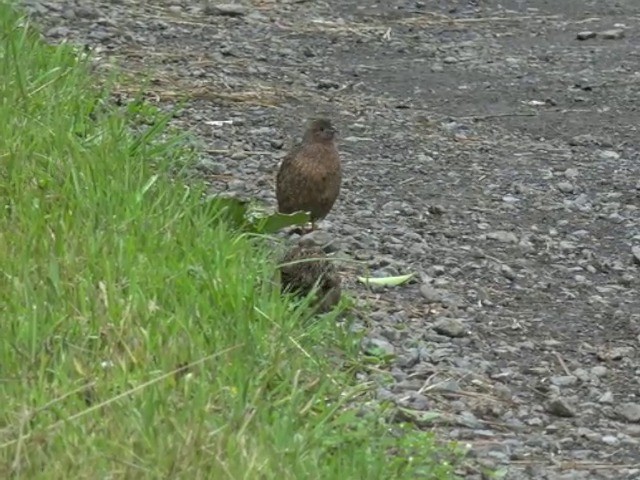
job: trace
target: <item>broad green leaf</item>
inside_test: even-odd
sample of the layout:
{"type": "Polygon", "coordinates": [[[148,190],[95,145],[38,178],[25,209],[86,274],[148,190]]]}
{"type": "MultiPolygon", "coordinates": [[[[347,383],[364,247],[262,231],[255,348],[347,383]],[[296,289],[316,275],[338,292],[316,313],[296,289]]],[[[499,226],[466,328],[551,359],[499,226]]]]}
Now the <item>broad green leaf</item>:
{"type": "Polygon", "coordinates": [[[366,285],[385,286],[398,286],[406,282],[412,278],[416,274],[412,273],[405,275],[400,276],[380,277],[358,277],[358,281],[366,285]]]}
{"type": "Polygon", "coordinates": [[[259,233],[264,233],[268,234],[275,233],[284,228],[295,225],[304,225],[310,221],[310,217],[309,213],[300,211],[289,214],[275,213],[260,219],[254,222],[254,228],[259,233]]]}

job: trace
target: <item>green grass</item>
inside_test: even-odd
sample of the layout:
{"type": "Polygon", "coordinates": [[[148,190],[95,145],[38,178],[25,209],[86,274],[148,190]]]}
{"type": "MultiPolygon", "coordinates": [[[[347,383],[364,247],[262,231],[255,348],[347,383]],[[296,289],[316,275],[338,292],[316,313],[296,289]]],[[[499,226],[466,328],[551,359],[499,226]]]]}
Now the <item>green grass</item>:
{"type": "Polygon", "coordinates": [[[452,451],[438,448],[431,434],[384,423],[385,411],[373,407],[369,414],[356,414],[357,400],[366,398],[366,388],[355,385],[357,339],[336,326],[335,314],[309,322],[307,307],[280,295],[273,281],[275,259],[263,239],[233,231],[215,205],[202,207],[203,184],[182,185],[168,174],[173,164],[188,162],[184,139],[166,129],[166,119],[149,106],[138,102],[122,108],[110,107],[107,92],[96,87],[85,60],[77,58],[72,48],[46,46],[20,16],[0,0],[0,323],[0,478],[102,478],[330,479],[453,478],[447,459],[452,451]]]}

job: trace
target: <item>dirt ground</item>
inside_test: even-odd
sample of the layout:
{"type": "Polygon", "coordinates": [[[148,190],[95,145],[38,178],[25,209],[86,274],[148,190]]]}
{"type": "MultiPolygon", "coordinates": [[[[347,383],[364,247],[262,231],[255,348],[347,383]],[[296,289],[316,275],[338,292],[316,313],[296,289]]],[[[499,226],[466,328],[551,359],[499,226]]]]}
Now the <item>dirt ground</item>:
{"type": "Polygon", "coordinates": [[[330,115],[339,127],[345,179],[340,200],[312,239],[338,255],[364,261],[376,276],[417,272],[417,281],[401,287],[371,292],[356,284],[353,267],[344,267],[345,280],[360,306],[361,325],[369,333],[363,348],[379,348],[395,356],[387,375],[367,374],[362,379],[378,384],[376,398],[396,402],[419,428],[436,428],[440,436],[471,445],[465,478],[483,478],[483,468],[500,468],[508,479],[640,479],[640,251],[635,259],[632,248],[640,248],[640,5],[639,1],[533,0],[478,1],[252,0],[221,8],[195,0],[117,1],[23,1],[52,41],[68,40],[90,46],[103,61],[113,60],[130,73],[154,72],[149,97],[171,107],[181,93],[192,99],[176,124],[197,133],[204,152],[199,171],[211,181],[212,189],[254,196],[274,205],[274,176],[280,158],[299,136],[309,116],[330,115]],[[441,418],[425,426],[420,418],[423,411],[440,411],[441,418]]]}

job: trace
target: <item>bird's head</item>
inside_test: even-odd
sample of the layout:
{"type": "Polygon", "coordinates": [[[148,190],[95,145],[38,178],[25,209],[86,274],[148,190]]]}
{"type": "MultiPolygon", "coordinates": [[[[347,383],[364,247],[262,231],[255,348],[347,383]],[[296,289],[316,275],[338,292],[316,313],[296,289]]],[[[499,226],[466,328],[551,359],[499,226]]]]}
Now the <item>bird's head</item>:
{"type": "Polygon", "coordinates": [[[322,118],[312,120],[306,132],[304,137],[306,141],[321,142],[329,142],[333,140],[337,132],[336,128],[333,125],[330,120],[322,118]]]}

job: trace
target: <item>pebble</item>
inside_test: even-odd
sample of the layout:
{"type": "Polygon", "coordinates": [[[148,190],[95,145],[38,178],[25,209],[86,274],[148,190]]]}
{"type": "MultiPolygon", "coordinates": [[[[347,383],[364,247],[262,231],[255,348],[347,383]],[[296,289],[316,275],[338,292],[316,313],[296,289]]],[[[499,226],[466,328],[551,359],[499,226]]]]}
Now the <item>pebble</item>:
{"type": "Polygon", "coordinates": [[[547,411],[552,414],[561,417],[574,417],[576,414],[575,408],[569,403],[567,399],[560,397],[556,397],[548,402],[547,407],[547,411]]]}
{"type": "Polygon", "coordinates": [[[384,339],[378,338],[369,338],[371,337],[364,339],[364,351],[368,354],[374,356],[379,356],[381,351],[385,355],[395,355],[395,347],[388,341],[384,339]]]}
{"type": "Polygon", "coordinates": [[[602,150],[600,151],[599,152],[599,157],[603,160],[609,161],[613,160],[617,160],[620,159],[620,154],[614,151],[610,150],[602,150]]]}
{"type": "Polygon", "coordinates": [[[615,40],[624,38],[625,34],[624,30],[620,29],[609,29],[611,30],[606,30],[599,33],[599,36],[604,39],[609,40],[615,40]]]}
{"type": "Polygon", "coordinates": [[[634,403],[624,403],[618,406],[617,411],[618,415],[625,420],[631,422],[640,422],[640,404],[634,403]]]}
{"type": "Polygon", "coordinates": [[[443,335],[454,338],[464,336],[467,332],[465,324],[461,321],[457,319],[451,318],[444,318],[437,320],[433,327],[436,332],[443,335]]]}
{"type": "Polygon", "coordinates": [[[424,284],[420,286],[420,292],[427,302],[432,303],[441,302],[445,296],[445,292],[442,290],[434,288],[429,285],[424,284]]]}
{"type": "Polygon", "coordinates": [[[596,37],[596,32],[590,31],[582,31],[577,34],[577,39],[582,41],[596,37]]]}
{"type": "Polygon", "coordinates": [[[604,404],[612,404],[614,401],[614,397],[611,391],[608,391],[604,393],[598,398],[598,402],[604,404]]]}
{"type": "Polygon", "coordinates": [[[213,15],[235,17],[240,17],[245,15],[248,13],[248,9],[244,6],[240,4],[214,4],[208,3],[204,9],[204,13],[209,15],[213,15]]]}
{"type": "Polygon", "coordinates": [[[573,193],[575,189],[574,185],[570,182],[558,182],[557,187],[561,192],[566,193],[573,193]]]}
{"type": "Polygon", "coordinates": [[[561,387],[565,387],[575,385],[578,381],[577,377],[572,375],[567,375],[569,376],[559,376],[551,377],[550,381],[554,385],[561,387]]]}
{"type": "Polygon", "coordinates": [[[518,239],[517,235],[511,232],[500,230],[499,231],[495,231],[487,233],[486,236],[489,239],[495,240],[504,243],[517,243],[518,239]]]}

